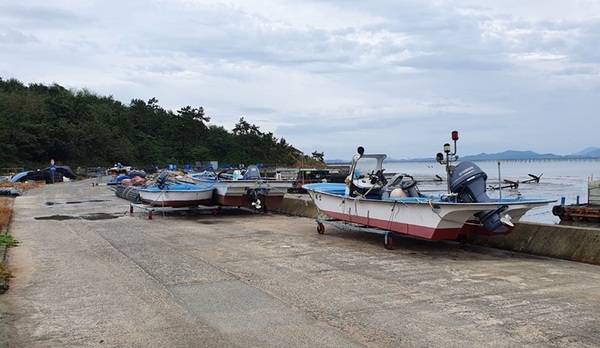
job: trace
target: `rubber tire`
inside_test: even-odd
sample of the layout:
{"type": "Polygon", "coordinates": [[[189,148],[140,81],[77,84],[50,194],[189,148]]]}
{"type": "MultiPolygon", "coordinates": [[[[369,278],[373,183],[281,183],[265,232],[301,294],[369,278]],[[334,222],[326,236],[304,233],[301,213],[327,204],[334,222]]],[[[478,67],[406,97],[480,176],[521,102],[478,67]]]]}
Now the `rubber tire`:
{"type": "Polygon", "coordinates": [[[552,210],[553,215],[558,216],[560,216],[564,214],[565,212],[565,210],[563,206],[561,205],[557,205],[553,207],[552,210]]]}
{"type": "Polygon", "coordinates": [[[317,233],[323,235],[325,231],[325,228],[324,224],[320,223],[318,223],[317,226],[317,233]]]}

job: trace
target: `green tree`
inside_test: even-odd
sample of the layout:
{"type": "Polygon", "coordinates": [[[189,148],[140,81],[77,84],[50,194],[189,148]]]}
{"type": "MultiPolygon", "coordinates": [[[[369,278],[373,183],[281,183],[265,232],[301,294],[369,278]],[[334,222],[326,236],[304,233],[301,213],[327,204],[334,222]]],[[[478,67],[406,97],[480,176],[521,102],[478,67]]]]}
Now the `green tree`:
{"type": "Polygon", "coordinates": [[[110,96],[100,96],[86,89],[69,90],[57,84],[48,85],[34,84],[27,86],[15,79],[4,80],[0,76],[0,167],[23,166],[33,168],[47,167],[49,159],[53,158],[58,163],[71,166],[109,166],[116,162],[137,166],[152,164],[165,165],[171,163],[181,164],[212,160],[235,165],[240,164],[263,163],[267,165],[293,165],[300,153],[283,139],[278,139],[271,133],[263,133],[258,126],[248,123],[242,116],[231,132],[220,126],[210,125],[211,118],[205,115],[204,107],[184,106],[175,113],[162,107],[154,96],[146,102],[140,99],[133,99],[127,106],[110,96]]]}

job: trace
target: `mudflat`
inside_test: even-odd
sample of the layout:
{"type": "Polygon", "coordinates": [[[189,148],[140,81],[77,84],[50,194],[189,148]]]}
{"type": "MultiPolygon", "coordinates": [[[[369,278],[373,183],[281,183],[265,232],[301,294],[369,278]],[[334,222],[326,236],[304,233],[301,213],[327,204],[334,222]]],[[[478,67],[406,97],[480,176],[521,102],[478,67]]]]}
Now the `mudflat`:
{"type": "Polygon", "coordinates": [[[92,179],[35,188],[15,200],[10,232],[21,244],[8,250],[8,264],[14,275],[8,292],[0,296],[1,333],[11,347],[596,347],[600,346],[600,267],[591,265],[446,242],[430,242],[405,237],[396,241],[396,250],[384,250],[381,236],[341,231],[329,226],[324,235],[317,234],[314,219],[227,209],[215,217],[211,210],[180,216],[155,212],[151,221],[145,212],[129,213],[129,202],[115,196],[106,186],[92,186],[92,179]]]}

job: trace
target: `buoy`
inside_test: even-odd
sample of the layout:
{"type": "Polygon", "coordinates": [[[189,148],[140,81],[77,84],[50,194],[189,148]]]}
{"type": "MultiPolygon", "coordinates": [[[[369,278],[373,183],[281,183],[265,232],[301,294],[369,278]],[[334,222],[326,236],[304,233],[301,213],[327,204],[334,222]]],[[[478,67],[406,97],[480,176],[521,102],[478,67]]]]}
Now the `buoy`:
{"type": "Polygon", "coordinates": [[[407,193],[404,190],[400,188],[397,188],[393,190],[392,191],[390,194],[390,198],[397,198],[404,197],[408,197],[407,193]]]}

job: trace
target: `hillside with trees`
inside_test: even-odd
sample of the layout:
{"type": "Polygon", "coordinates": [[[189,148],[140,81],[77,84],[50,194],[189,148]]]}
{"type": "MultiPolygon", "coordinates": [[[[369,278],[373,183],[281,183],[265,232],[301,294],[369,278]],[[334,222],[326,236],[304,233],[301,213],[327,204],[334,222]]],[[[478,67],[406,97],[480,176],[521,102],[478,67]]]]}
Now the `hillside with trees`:
{"type": "Polygon", "coordinates": [[[313,157],[305,156],[282,138],[278,139],[271,133],[262,133],[257,125],[249,124],[242,116],[231,132],[220,126],[210,125],[211,118],[205,114],[203,107],[185,106],[175,112],[162,108],[155,97],[147,101],[133,99],[127,106],[109,96],[100,96],[85,89],[73,91],[56,84],[51,85],[33,84],[26,85],[14,79],[4,80],[0,77],[0,168],[13,167],[35,168],[47,166],[50,159],[54,159],[57,164],[80,167],[112,166],[115,162],[141,167],[152,163],[162,167],[167,164],[194,164],[199,161],[214,161],[235,166],[241,164],[262,163],[266,166],[297,166],[301,163],[323,164],[323,153],[313,152],[313,157]]]}

